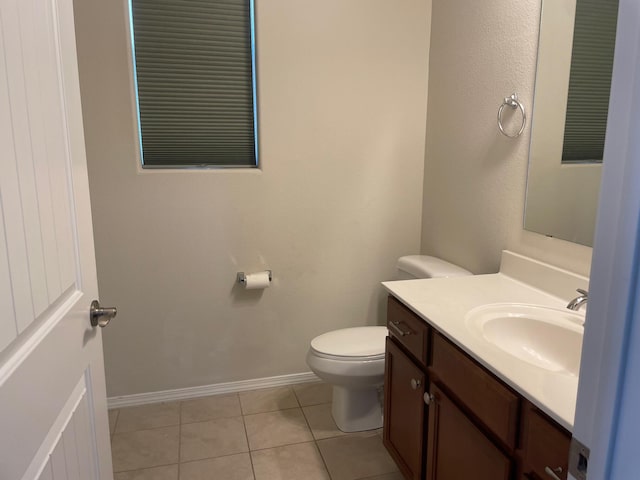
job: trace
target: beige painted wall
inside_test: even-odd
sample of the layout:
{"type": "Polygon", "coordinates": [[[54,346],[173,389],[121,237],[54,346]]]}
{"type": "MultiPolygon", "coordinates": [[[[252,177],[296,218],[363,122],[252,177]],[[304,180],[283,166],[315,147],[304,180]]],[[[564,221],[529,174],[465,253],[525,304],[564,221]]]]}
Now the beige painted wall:
{"type": "MultiPolygon", "coordinates": [[[[444,257],[479,274],[498,271],[501,250],[505,248],[584,274],[589,272],[591,256],[590,248],[526,231],[522,229],[531,123],[520,138],[510,139],[500,134],[496,124],[496,113],[504,97],[516,91],[527,109],[532,110],[541,0],[477,2],[465,0],[433,0],[432,31],[430,51],[430,66],[422,235],[422,252],[444,257]]],[[[510,131],[517,130],[520,117],[513,116],[510,131]]]]}
{"type": "Polygon", "coordinates": [[[384,297],[379,282],[393,276],[396,257],[419,251],[420,234],[430,11],[428,2],[390,2],[383,0],[322,1],[277,0],[257,1],[258,57],[261,169],[252,171],[146,172],[139,171],[129,61],[125,1],[84,0],[76,2],[79,54],[101,302],[119,307],[119,316],[104,332],[108,395],[115,396],[308,371],[304,358],[311,338],[322,332],[340,327],[380,323],[384,297]],[[271,268],[275,275],[273,286],[261,294],[237,289],[236,271],[251,271],[271,268]]]}

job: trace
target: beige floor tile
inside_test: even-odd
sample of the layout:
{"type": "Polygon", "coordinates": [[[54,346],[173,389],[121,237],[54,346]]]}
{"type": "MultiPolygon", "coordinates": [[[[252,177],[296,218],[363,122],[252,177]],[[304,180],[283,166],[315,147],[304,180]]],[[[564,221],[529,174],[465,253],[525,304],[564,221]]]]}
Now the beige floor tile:
{"type": "Polygon", "coordinates": [[[333,480],[355,480],[388,473],[394,473],[397,469],[395,464],[383,446],[381,437],[376,432],[363,434],[353,434],[346,436],[317,441],[318,446],[333,480]]]}
{"type": "Polygon", "coordinates": [[[301,408],[290,409],[245,416],[245,421],[250,449],[255,450],[269,448],[297,443],[308,442],[314,440],[308,427],[301,408]]]}
{"type": "Polygon", "coordinates": [[[118,433],[150,429],[160,427],[178,425],[180,420],[179,402],[171,402],[169,403],[161,403],[123,408],[119,410],[115,432],[118,433]]]}
{"type": "Polygon", "coordinates": [[[377,475],[372,477],[367,477],[359,480],[405,480],[404,476],[398,471],[395,472],[381,475],[377,475]]]}
{"type": "Polygon", "coordinates": [[[302,443],[298,444],[251,452],[251,456],[255,473],[256,480],[289,480],[293,479],[314,480],[331,480],[317,448],[314,443],[302,443]]]}
{"type": "Polygon", "coordinates": [[[316,440],[346,435],[347,434],[339,430],[335,423],[331,413],[331,403],[328,404],[316,405],[304,407],[302,409],[304,414],[311,429],[313,435],[316,440]]]}
{"type": "Polygon", "coordinates": [[[242,416],[239,397],[236,393],[231,395],[219,395],[199,398],[182,402],[181,411],[181,419],[182,423],[191,423],[223,418],[242,416]]]}
{"type": "Polygon", "coordinates": [[[180,480],[254,480],[253,470],[250,457],[248,453],[238,454],[210,459],[184,463],[180,464],[180,480]]]}
{"type": "Polygon", "coordinates": [[[181,427],[180,461],[182,462],[234,454],[248,452],[247,438],[242,417],[233,417],[213,420],[204,422],[185,424],[181,427]]]}
{"type": "Polygon", "coordinates": [[[290,387],[278,387],[273,388],[242,392],[239,395],[243,414],[245,415],[268,412],[298,407],[298,402],[292,388],[290,387]]]}
{"type": "Polygon", "coordinates": [[[114,480],[178,480],[178,466],[176,463],[175,465],[165,466],[119,473],[115,474],[114,480]]]}
{"type": "Polygon", "coordinates": [[[109,430],[112,435],[115,431],[119,411],[118,409],[114,409],[112,410],[108,410],[109,430]]]}
{"type": "Polygon", "coordinates": [[[313,382],[315,383],[310,383],[294,385],[293,389],[301,406],[309,406],[332,402],[332,394],[333,390],[332,386],[323,382],[313,382]]]}
{"type": "Polygon", "coordinates": [[[120,433],[114,433],[112,441],[112,450],[114,471],[119,472],[140,469],[169,464],[178,463],[179,431],[179,426],[173,426],[154,429],[120,433]]]}

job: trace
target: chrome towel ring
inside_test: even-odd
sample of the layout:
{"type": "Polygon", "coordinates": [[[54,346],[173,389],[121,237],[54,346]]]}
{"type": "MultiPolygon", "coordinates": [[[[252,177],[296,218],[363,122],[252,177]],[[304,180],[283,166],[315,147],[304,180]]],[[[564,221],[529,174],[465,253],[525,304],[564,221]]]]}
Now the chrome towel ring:
{"type": "Polygon", "coordinates": [[[499,108],[497,116],[497,121],[500,132],[504,135],[510,138],[516,138],[520,136],[523,132],[525,128],[526,124],[526,116],[525,109],[523,105],[518,99],[517,93],[513,93],[510,97],[506,97],[503,102],[499,108]],[[507,105],[508,106],[515,110],[519,108],[521,112],[522,116],[522,122],[521,127],[515,135],[511,135],[506,132],[503,127],[502,120],[502,116],[504,109],[507,105]]]}

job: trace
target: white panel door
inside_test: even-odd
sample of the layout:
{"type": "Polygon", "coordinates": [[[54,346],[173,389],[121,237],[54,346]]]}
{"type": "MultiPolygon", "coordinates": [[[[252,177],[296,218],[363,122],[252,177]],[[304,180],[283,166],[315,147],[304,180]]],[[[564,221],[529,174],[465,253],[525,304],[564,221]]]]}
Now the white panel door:
{"type": "Polygon", "coordinates": [[[90,326],[89,305],[98,295],[77,66],[72,0],[0,0],[0,480],[52,479],[57,480],[111,480],[113,476],[111,465],[101,333],[99,328],[90,326]]]}

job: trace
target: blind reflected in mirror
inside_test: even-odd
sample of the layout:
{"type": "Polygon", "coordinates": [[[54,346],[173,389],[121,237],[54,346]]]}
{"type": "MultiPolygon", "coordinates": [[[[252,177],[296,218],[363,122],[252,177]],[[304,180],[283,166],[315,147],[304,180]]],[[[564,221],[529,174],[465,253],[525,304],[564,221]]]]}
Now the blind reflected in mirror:
{"type": "Polygon", "coordinates": [[[568,96],[562,155],[562,162],[602,162],[603,154],[610,93],[618,7],[618,0],[578,0],[576,5],[568,96]]]}
{"type": "Polygon", "coordinates": [[[588,246],[592,245],[602,168],[602,154],[606,127],[617,10],[617,0],[544,0],[542,6],[534,103],[532,115],[532,127],[526,202],[524,216],[524,229],[588,246]],[[603,4],[608,4],[609,19],[605,21],[601,15],[603,4]],[[603,29],[615,29],[607,34],[611,38],[605,43],[603,29]]]}

